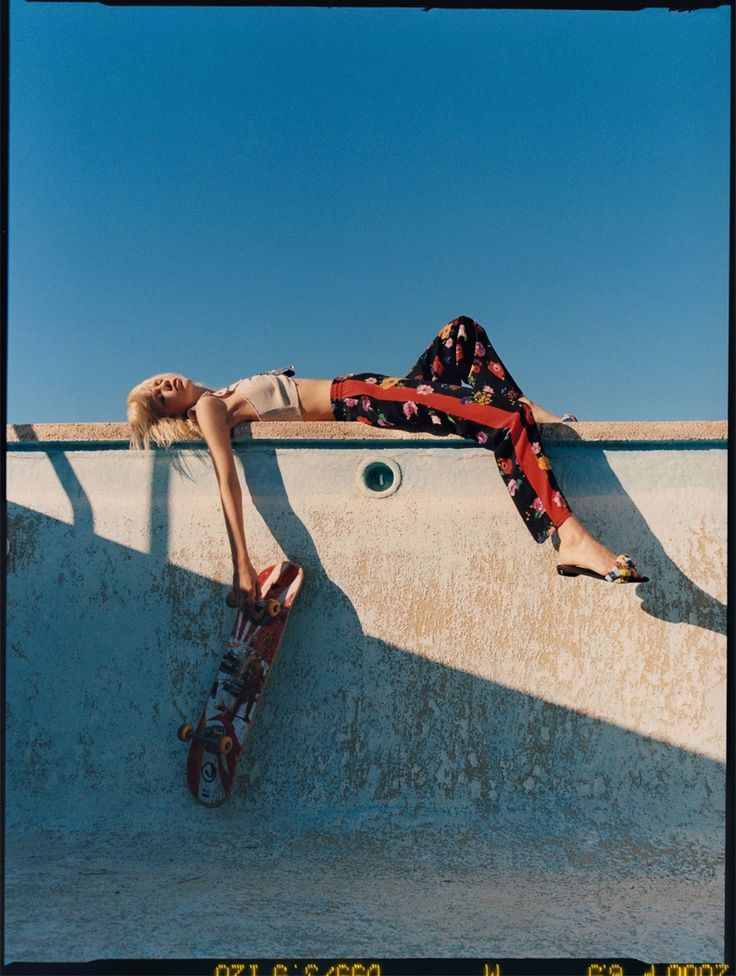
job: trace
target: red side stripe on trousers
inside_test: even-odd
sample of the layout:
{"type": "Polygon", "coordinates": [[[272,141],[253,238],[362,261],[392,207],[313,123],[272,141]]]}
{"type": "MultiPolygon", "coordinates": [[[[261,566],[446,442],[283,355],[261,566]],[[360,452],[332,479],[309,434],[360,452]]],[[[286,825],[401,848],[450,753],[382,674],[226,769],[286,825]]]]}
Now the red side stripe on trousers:
{"type": "Polygon", "coordinates": [[[441,393],[417,394],[415,387],[394,387],[384,388],[379,385],[348,378],[341,381],[334,392],[340,398],[351,397],[357,399],[366,396],[374,400],[397,403],[412,400],[450,415],[475,422],[496,430],[509,430],[518,461],[527,478],[541,500],[548,515],[555,525],[560,525],[570,514],[569,509],[554,505],[550,484],[545,471],[539,467],[536,454],[532,451],[529,439],[516,411],[507,411],[491,405],[461,402],[459,397],[441,393]]]}

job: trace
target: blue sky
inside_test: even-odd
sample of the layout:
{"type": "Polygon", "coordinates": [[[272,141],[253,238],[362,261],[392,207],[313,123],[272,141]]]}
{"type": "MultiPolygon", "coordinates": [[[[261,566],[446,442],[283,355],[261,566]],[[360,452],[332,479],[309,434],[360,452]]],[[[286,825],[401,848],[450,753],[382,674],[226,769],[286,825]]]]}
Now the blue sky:
{"type": "Polygon", "coordinates": [[[620,12],[117,7],[11,0],[9,371],[8,422],[121,420],[129,387],[157,371],[176,370],[213,386],[293,362],[301,376],[325,377],[368,370],[404,375],[441,325],[459,313],[480,320],[525,393],[551,409],[592,420],[725,419],[727,384],[729,10],[620,12]]]}

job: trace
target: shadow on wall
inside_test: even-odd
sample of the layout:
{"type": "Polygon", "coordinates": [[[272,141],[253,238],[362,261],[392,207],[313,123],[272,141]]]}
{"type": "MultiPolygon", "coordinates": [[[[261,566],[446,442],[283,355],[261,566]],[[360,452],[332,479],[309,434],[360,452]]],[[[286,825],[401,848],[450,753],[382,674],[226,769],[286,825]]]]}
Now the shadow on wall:
{"type": "MultiPolygon", "coordinates": [[[[563,490],[574,511],[597,538],[615,552],[629,551],[650,582],[636,586],[636,594],[644,611],[652,617],[671,623],[685,623],[726,636],[726,606],[696,584],[674,563],[617,477],[606,456],[604,447],[584,442],[576,432],[569,430],[564,441],[553,442],[553,453],[562,452],[569,445],[575,453],[584,448],[585,482],[595,486],[595,495],[612,500],[616,515],[616,526],[606,525],[593,507],[595,498],[577,506],[575,496],[565,488],[564,464],[555,459],[554,466],[563,490]]],[[[694,441],[691,449],[700,450],[705,449],[694,441]]]]}
{"type": "MultiPolygon", "coordinates": [[[[294,830],[332,819],[358,825],[362,811],[392,819],[418,815],[491,822],[500,816],[547,833],[558,823],[585,843],[592,835],[619,844],[621,832],[664,839],[676,830],[707,846],[717,861],[723,842],[723,764],[431,661],[364,634],[352,601],[326,576],[312,538],[289,504],[274,452],[253,471],[245,464],[245,479],[251,496],[282,550],[306,568],[304,585],[230,802],[214,815],[220,825],[277,818],[294,830]]],[[[157,451],[154,464],[150,555],[138,553],[94,535],[91,505],[62,450],[46,450],[73,507],[75,523],[70,526],[18,506],[9,506],[8,775],[7,820],[86,828],[104,820],[150,825],[214,817],[193,804],[185,787],[183,746],[174,739],[178,722],[198,717],[232,615],[224,607],[225,586],[167,563],[170,456],[157,451]]],[[[680,580],[675,611],[659,602],[657,586],[643,605],[650,615],[691,623],[723,632],[722,607],[682,576],[660,547],[661,561],[648,567],[659,580],[680,580]]],[[[593,475],[604,491],[623,493],[601,450],[593,455],[593,475]]],[[[623,497],[631,538],[650,534],[640,513],[623,497]]]]}

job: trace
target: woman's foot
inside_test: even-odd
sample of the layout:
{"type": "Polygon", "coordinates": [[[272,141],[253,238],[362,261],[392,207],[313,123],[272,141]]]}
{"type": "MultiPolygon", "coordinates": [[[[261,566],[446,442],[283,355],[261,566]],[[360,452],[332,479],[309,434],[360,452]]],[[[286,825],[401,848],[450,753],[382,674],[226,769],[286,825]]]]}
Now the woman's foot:
{"type": "Polygon", "coordinates": [[[563,418],[545,409],[524,396],[518,398],[522,402],[526,403],[531,407],[535,423],[559,423],[563,422],[563,418]]]}
{"type": "Polygon", "coordinates": [[[589,569],[603,576],[610,572],[616,561],[616,556],[612,551],[596,540],[579,521],[575,516],[570,516],[557,530],[560,542],[558,553],[558,563],[565,565],[570,565],[589,569]]]}

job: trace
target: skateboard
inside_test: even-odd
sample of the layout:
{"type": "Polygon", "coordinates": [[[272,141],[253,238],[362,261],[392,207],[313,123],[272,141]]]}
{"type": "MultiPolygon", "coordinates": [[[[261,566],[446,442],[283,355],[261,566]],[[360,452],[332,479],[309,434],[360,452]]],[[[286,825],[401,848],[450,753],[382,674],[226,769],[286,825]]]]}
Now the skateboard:
{"type": "Polygon", "coordinates": [[[230,793],[245,741],[279,648],[292,606],[303,580],[303,569],[290,561],[282,561],[263,570],[258,577],[261,589],[261,599],[256,605],[256,613],[238,610],[227,646],[202,714],[196,728],[187,723],[180,726],[177,733],[179,740],[190,743],[187,760],[187,783],[195,800],[208,807],[220,807],[230,793]]]}

